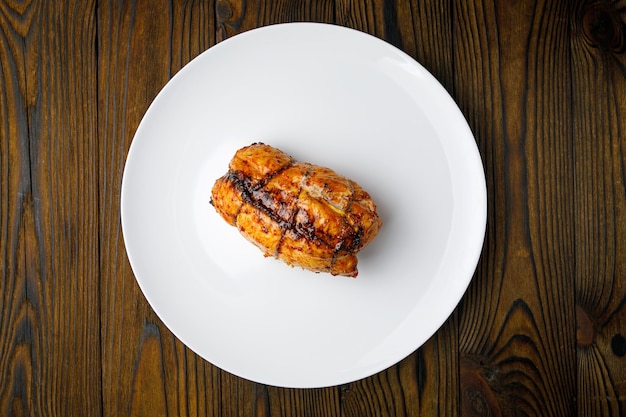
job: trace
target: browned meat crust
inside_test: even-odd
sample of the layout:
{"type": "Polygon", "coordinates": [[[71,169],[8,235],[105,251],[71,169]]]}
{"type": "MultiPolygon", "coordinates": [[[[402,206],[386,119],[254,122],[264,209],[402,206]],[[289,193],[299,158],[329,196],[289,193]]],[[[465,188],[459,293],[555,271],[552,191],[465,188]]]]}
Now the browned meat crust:
{"type": "Polygon", "coordinates": [[[256,143],[238,150],[230,163],[228,172],[216,181],[212,190],[211,203],[224,220],[239,230],[243,236],[262,250],[265,255],[275,257],[293,266],[298,266],[312,271],[354,277],[358,274],[356,253],[372,241],[382,225],[382,221],[376,211],[376,206],[369,194],[353,181],[342,176],[327,168],[296,161],[284,152],[262,143],[256,143]]]}

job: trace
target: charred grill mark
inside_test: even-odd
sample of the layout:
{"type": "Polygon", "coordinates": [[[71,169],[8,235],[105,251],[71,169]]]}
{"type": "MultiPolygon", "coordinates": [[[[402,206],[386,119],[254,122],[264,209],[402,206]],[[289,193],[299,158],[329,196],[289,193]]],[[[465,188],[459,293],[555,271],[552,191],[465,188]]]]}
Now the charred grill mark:
{"type": "Polygon", "coordinates": [[[274,178],[282,173],[289,168],[296,164],[295,160],[291,159],[287,164],[268,175],[262,179],[253,187],[251,186],[249,187],[251,191],[256,191],[264,187],[270,181],[274,178]]]}
{"type": "MultiPolygon", "coordinates": [[[[285,235],[287,230],[291,230],[295,234],[297,238],[300,238],[304,235],[299,229],[296,225],[296,218],[300,210],[298,206],[299,199],[303,189],[303,185],[306,181],[310,175],[312,170],[312,166],[308,164],[306,166],[307,168],[302,177],[301,181],[300,186],[296,195],[293,207],[293,211],[289,220],[287,227],[283,228],[279,242],[277,246],[276,255],[280,254],[285,235]]],[[[314,235],[313,239],[318,239],[314,235]]],[[[305,235],[306,239],[310,236],[305,235]]]]}
{"type": "Polygon", "coordinates": [[[358,247],[359,247],[363,231],[363,227],[359,227],[356,232],[356,235],[352,243],[347,249],[347,251],[353,251],[358,247]]]}
{"type": "MultiPolygon", "coordinates": [[[[326,246],[331,247],[330,243],[323,239],[315,233],[315,227],[313,222],[309,220],[307,215],[307,222],[301,223],[293,223],[293,230],[298,237],[303,236],[308,240],[317,242],[326,246]]],[[[299,211],[302,213],[303,211],[299,211]]]]}
{"type": "MultiPolygon", "coordinates": [[[[262,189],[274,178],[292,166],[297,162],[292,161],[261,180],[257,184],[253,186],[251,179],[240,171],[230,171],[227,175],[227,179],[232,182],[237,190],[241,195],[243,203],[248,203],[255,209],[267,215],[270,219],[278,224],[281,229],[281,236],[275,252],[274,257],[280,253],[285,234],[289,230],[293,232],[297,238],[303,237],[308,240],[330,247],[330,243],[315,234],[315,228],[312,221],[300,224],[295,220],[298,213],[306,213],[302,210],[298,209],[298,201],[303,188],[303,184],[312,172],[313,166],[306,163],[307,169],[303,174],[302,182],[295,197],[294,207],[293,212],[288,220],[280,217],[277,210],[272,210],[271,207],[276,205],[285,204],[275,200],[271,194],[262,189]]],[[[235,222],[241,210],[241,205],[235,217],[235,222]]]]}
{"type": "Polygon", "coordinates": [[[362,227],[357,228],[355,232],[351,225],[347,224],[347,227],[349,227],[349,231],[343,236],[341,242],[335,246],[335,249],[332,256],[331,265],[330,263],[331,269],[335,266],[336,261],[340,254],[353,252],[359,245],[362,237],[363,229],[362,227]],[[348,245],[346,245],[347,242],[352,242],[348,245]]]}
{"type": "MultiPolygon", "coordinates": [[[[290,229],[298,239],[302,237],[308,240],[329,247],[333,246],[317,234],[313,219],[309,219],[306,211],[298,208],[298,202],[303,189],[303,185],[310,176],[313,166],[308,164],[307,169],[303,174],[302,181],[297,193],[290,218],[286,220],[279,215],[280,210],[275,210],[271,208],[285,203],[277,201],[271,194],[263,189],[271,180],[295,164],[295,160],[287,164],[261,180],[255,186],[249,177],[238,171],[230,171],[227,175],[228,180],[232,182],[241,195],[243,203],[247,203],[259,211],[265,214],[281,228],[281,236],[274,254],[276,256],[281,253],[281,249],[285,234],[290,229]],[[295,222],[298,214],[307,216],[305,222],[295,222]]],[[[350,181],[350,197],[345,214],[343,215],[344,227],[340,242],[334,246],[333,256],[329,268],[333,268],[337,258],[341,253],[352,251],[359,246],[363,231],[362,226],[355,230],[346,217],[352,210],[352,206],[355,200],[354,185],[350,181]]],[[[242,204],[235,217],[235,222],[241,210],[242,204]]],[[[324,188],[328,187],[328,184],[324,183],[324,188]]]]}
{"type": "MultiPolygon", "coordinates": [[[[237,172],[229,172],[227,175],[228,180],[232,182],[237,190],[241,193],[243,203],[248,203],[256,209],[266,214],[272,220],[279,224],[280,228],[288,228],[289,224],[279,217],[274,212],[264,205],[262,199],[255,198],[255,191],[252,189],[250,180],[237,172]]],[[[240,209],[237,213],[236,218],[241,210],[241,206],[240,209]]]]}

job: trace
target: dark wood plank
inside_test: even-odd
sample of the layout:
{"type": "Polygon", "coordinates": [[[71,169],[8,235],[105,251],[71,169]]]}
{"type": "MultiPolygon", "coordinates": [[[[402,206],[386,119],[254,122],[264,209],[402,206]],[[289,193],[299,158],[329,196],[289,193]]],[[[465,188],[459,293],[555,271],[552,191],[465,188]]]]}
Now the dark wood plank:
{"type": "Polygon", "coordinates": [[[100,193],[99,197],[101,212],[99,219],[102,275],[101,298],[104,414],[112,416],[125,415],[186,415],[211,416],[227,415],[222,409],[232,410],[233,404],[216,401],[222,391],[237,385],[235,381],[229,384],[229,378],[219,378],[219,371],[184,347],[156,317],[138,288],[126,257],[119,220],[120,186],[126,155],[136,129],[148,106],[167,81],[185,64],[214,43],[214,3],[210,1],[192,1],[156,2],[140,1],[101,1],[98,9],[99,91],[100,193]]]}
{"type": "Polygon", "coordinates": [[[101,297],[103,415],[138,415],[143,409],[155,415],[164,415],[165,382],[163,374],[143,384],[143,373],[148,363],[159,370],[161,353],[159,342],[158,320],[151,313],[136,284],[125,255],[119,220],[120,187],[125,158],[133,134],[147,105],[170,76],[168,47],[169,43],[165,34],[169,26],[168,10],[161,4],[151,20],[155,26],[161,25],[163,31],[145,33],[147,24],[140,18],[137,23],[137,14],[145,13],[146,4],[142,2],[125,2],[101,1],[98,6],[98,48],[99,52],[98,107],[100,165],[100,247],[102,282],[101,297]],[[145,398],[148,392],[156,397],[153,408],[148,406],[145,398]],[[144,344],[157,345],[157,349],[144,349],[144,344]],[[165,13],[165,18],[156,13],[165,13]]]}
{"type": "Polygon", "coordinates": [[[578,391],[579,416],[626,416],[626,187],[626,1],[604,2],[580,1],[572,11],[572,95],[574,123],[575,168],[576,268],[576,294],[578,335],[578,391]]]}
{"type": "MultiPolygon", "coordinates": [[[[339,25],[359,30],[371,34],[380,38],[385,38],[384,6],[385,2],[381,1],[365,2],[354,0],[336,0],[335,5],[335,23],[339,25]]],[[[388,24],[388,27],[394,28],[395,22],[388,24]]],[[[395,46],[401,46],[396,44],[395,46]]]]}
{"type": "Polygon", "coordinates": [[[258,27],[279,23],[303,21],[329,23],[334,22],[334,2],[330,0],[256,0],[252,1],[244,0],[217,0],[216,11],[217,30],[216,35],[218,41],[242,32],[258,27]]]}
{"type": "Polygon", "coordinates": [[[0,415],[101,415],[97,221],[98,209],[96,106],[95,3],[90,1],[34,2],[2,2],[0,9],[0,360],[0,415]]]}
{"type": "MultiPolygon", "coordinates": [[[[291,416],[295,417],[299,416],[306,417],[340,416],[340,398],[338,392],[338,388],[333,387],[317,389],[293,389],[273,387],[267,387],[260,384],[258,389],[263,393],[266,392],[265,397],[265,402],[261,404],[265,407],[265,411],[257,415],[259,416],[270,416],[274,417],[291,416]]],[[[259,406],[257,411],[262,411],[259,406]]]]}
{"type": "Polygon", "coordinates": [[[569,30],[570,11],[568,2],[532,1],[515,2],[455,1],[455,95],[476,136],[485,166],[488,186],[488,227],[482,259],[460,310],[461,396],[463,415],[488,415],[569,416],[576,414],[576,360],[573,342],[575,335],[574,298],[574,224],[573,153],[571,124],[569,30]]]}

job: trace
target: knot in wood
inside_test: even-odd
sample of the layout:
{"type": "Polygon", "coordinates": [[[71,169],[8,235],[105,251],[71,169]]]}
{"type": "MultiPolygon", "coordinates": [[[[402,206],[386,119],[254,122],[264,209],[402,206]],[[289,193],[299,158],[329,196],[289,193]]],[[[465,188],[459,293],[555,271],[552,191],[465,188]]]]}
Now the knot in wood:
{"type": "Polygon", "coordinates": [[[497,398],[490,384],[492,383],[499,385],[496,379],[495,375],[497,371],[490,369],[478,358],[471,358],[467,357],[462,359],[461,368],[461,384],[462,390],[461,405],[463,410],[462,414],[466,416],[495,417],[502,417],[502,412],[497,398]]]}
{"type": "Polygon", "coordinates": [[[468,402],[470,408],[471,416],[492,416],[487,400],[483,392],[480,390],[470,388],[465,391],[465,397],[468,402]]]}
{"type": "Polygon", "coordinates": [[[622,20],[624,12],[620,10],[616,10],[614,6],[611,2],[596,2],[583,8],[582,12],[581,23],[583,32],[588,42],[593,46],[605,51],[609,51],[615,53],[622,53],[626,51],[626,23],[622,20]]]}
{"type": "Polygon", "coordinates": [[[218,0],[218,1],[215,7],[216,13],[216,17],[218,24],[222,24],[229,21],[229,19],[233,16],[233,12],[232,5],[228,1],[224,0],[218,0]]]}
{"type": "Polygon", "coordinates": [[[622,335],[618,333],[612,337],[611,342],[611,347],[614,354],[619,357],[622,357],[626,355],[626,338],[622,335]]]}

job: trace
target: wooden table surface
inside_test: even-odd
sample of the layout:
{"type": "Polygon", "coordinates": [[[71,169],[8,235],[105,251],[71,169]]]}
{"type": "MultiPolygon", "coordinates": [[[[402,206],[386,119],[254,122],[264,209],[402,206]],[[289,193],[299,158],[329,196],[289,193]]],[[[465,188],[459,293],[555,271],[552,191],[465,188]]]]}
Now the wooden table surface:
{"type": "Polygon", "coordinates": [[[170,0],[0,0],[0,416],[626,416],[626,0],[557,1],[547,0],[369,0],[170,0]],[[372,33],[407,52],[431,71],[455,99],[474,132],[486,173],[489,212],[484,249],[472,282],[458,308],[428,342],[397,365],[365,379],[337,387],[317,389],[285,389],[250,382],[221,370],[190,351],[161,323],[138,288],[125,253],[120,224],[120,185],[128,148],[145,110],[165,83],[196,55],[222,40],[255,27],[289,21],[330,22],[372,33]]]}

